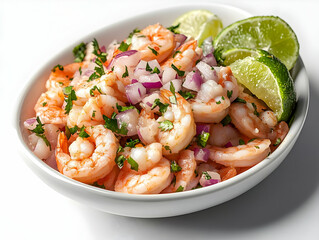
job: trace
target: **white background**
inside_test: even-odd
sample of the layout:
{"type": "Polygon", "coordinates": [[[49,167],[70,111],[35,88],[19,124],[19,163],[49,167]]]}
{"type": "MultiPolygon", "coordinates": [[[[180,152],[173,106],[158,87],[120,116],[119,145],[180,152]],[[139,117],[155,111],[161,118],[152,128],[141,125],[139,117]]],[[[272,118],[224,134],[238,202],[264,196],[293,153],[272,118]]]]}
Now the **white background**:
{"type": "Polygon", "coordinates": [[[25,164],[18,154],[15,143],[17,139],[13,127],[13,116],[17,97],[31,73],[62,49],[88,33],[125,18],[159,8],[180,4],[191,3],[195,1],[125,1],[121,0],[103,1],[0,1],[0,106],[1,112],[0,149],[0,239],[155,239],[295,239],[319,239],[319,153],[318,136],[319,66],[319,2],[307,0],[299,1],[262,0],[258,1],[248,0],[235,1],[235,0],[213,1],[238,7],[250,12],[254,15],[278,15],[289,23],[298,36],[300,44],[300,53],[306,67],[311,84],[311,105],[305,126],[294,148],[280,167],[264,181],[240,197],[218,206],[196,213],[184,216],[162,219],[139,219],[122,217],[100,212],[79,204],[57,193],[42,182],[25,164]]]}

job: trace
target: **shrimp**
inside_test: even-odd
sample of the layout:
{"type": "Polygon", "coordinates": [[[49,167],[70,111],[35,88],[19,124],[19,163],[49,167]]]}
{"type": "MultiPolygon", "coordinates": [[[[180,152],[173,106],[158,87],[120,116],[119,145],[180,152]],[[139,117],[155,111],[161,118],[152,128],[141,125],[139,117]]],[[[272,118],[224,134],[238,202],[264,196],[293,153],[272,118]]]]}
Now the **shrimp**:
{"type": "Polygon", "coordinates": [[[103,178],[98,180],[97,182],[99,185],[103,185],[105,189],[112,191],[114,191],[114,188],[116,180],[119,174],[120,170],[117,165],[115,165],[110,173],[108,174],[103,178]]]}
{"type": "Polygon", "coordinates": [[[224,126],[220,123],[216,124],[211,124],[210,127],[210,136],[207,142],[211,145],[220,147],[224,147],[227,143],[231,142],[233,146],[234,145],[238,145],[239,140],[240,138],[240,134],[236,128],[235,128],[230,124],[224,126]]]}
{"type": "Polygon", "coordinates": [[[117,113],[116,103],[121,106],[125,105],[124,103],[119,101],[114,97],[107,95],[99,95],[96,97],[91,97],[80,110],[73,106],[74,110],[77,115],[71,114],[68,118],[71,116],[71,122],[69,119],[68,123],[73,123],[68,127],[79,126],[83,126],[81,125],[87,126],[103,124],[104,122],[103,115],[104,115],[110,118],[114,112],[117,113]]]}
{"type": "Polygon", "coordinates": [[[227,95],[232,103],[236,98],[237,98],[239,93],[239,89],[236,78],[233,75],[230,67],[222,67],[219,72],[219,79],[218,83],[223,86],[226,91],[227,91],[227,95]]]}
{"type": "Polygon", "coordinates": [[[189,71],[195,66],[196,62],[202,55],[202,49],[197,47],[197,41],[195,40],[190,40],[181,45],[176,51],[176,55],[174,57],[170,58],[161,65],[162,69],[169,67],[173,64],[180,70],[185,71],[189,71]]]}
{"type": "Polygon", "coordinates": [[[252,166],[258,163],[267,157],[270,152],[270,147],[269,147],[271,143],[269,139],[256,139],[244,145],[241,145],[233,147],[224,148],[213,146],[209,147],[210,155],[210,159],[216,162],[225,166],[238,167],[247,167],[252,166]]]}
{"type": "Polygon", "coordinates": [[[200,90],[197,95],[195,99],[190,100],[191,105],[195,120],[195,122],[218,123],[228,114],[229,107],[230,105],[230,101],[226,94],[225,89],[223,89],[221,85],[217,84],[214,80],[209,80],[202,84],[200,90]]]}
{"type": "Polygon", "coordinates": [[[111,172],[115,164],[115,158],[119,144],[117,139],[111,130],[105,129],[103,125],[99,125],[92,127],[88,127],[84,130],[90,135],[88,138],[77,137],[76,140],[69,145],[66,135],[62,132],[59,133],[56,151],[56,158],[58,170],[63,174],[71,178],[81,182],[90,184],[104,177],[111,172]]]}
{"type": "Polygon", "coordinates": [[[69,86],[71,82],[76,71],[78,71],[83,65],[83,63],[73,63],[63,66],[63,70],[61,70],[57,67],[53,70],[52,71],[49,77],[49,78],[46,82],[46,87],[48,90],[51,89],[61,89],[64,87],[69,86]]]}
{"type": "Polygon", "coordinates": [[[155,59],[160,63],[168,57],[170,56],[175,47],[175,41],[173,33],[165,28],[159,24],[154,24],[156,25],[151,25],[147,27],[140,32],[133,35],[131,44],[130,49],[139,51],[142,54],[141,59],[145,61],[149,61],[155,59]]]}
{"type": "Polygon", "coordinates": [[[181,169],[180,171],[176,173],[176,182],[172,183],[169,187],[164,190],[163,193],[170,193],[178,191],[184,191],[191,190],[194,186],[195,188],[199,180],[198,176],[196,177],[195,171],[197,166],[194,155],[194,152],[190,150],[184,150],[180,152],[177,162],[181,169]]]}
{"type": "Polygon", "coordinates": [[[42,93],[37,102],[34,108],[37,117],[38,115],[41,120],[41,122],[45,124],[49,123],[53,124],[64,125],[66,122],[66,116],[65,111],[62,107],[64,102],[64,95],[62,89],[54,88],[53,88],[43,93],[42,93]]]}
{"type": "Polygon", "coordinates": [[[153,167],[146,171],[136,171],[131,169],[127,161],[126,160],[122,169],[121,169],[118,177],[115,183],[115,187],[114,188],[116,192],[123,192],[133,194],[155,194],[159,193],[169,185],[172,180],[173,176],[170,170],[170,162],[164,158],[160,158],[162,159],[153,166],[153,167]]]}
{"type": "Polygon", "coordinates": [[[115,73],[111,71],[103,75],[99,78],[88,82],[87,80],[72,83],[70,84],[74,86],[75,93],[79,100],[83,102],[87,101],[90,97],[99,95],[101,94],[113,96],[123,102],[127,102],[127,98],[125,94],[125,87],[123,83],[117,79],[117,77],[115,73]]]}
{"type": "Polygon", "coordinates": [[[162,89],[160,92],[160,96],[164,104],[169,104],[165,113],[156,120],[153,112],[146,113],[145,110],[142,111],[139,119],[138,126],[138,132],[144,143],[149,144],[153,142],[153,141],[161,143],[164,146],[163,155],[175,154],[176,153],[183,149],[189,144],[196,133],[196,127],[190,105],[184,98],[177,93],[175,93],[176,99],[177,104],[172,104],[169,99],[175,97],[169,90],[162,89]],[[165,121],[171,123],[172,130],[160,130],[161,123],[165,121]],[[150,129],[149,123],[151,124],[152,128],[150,129]],[[147,135],[151,133],[151,136],[147,135]],[[156,130],[156,125],[158,127],[156,130]]]}

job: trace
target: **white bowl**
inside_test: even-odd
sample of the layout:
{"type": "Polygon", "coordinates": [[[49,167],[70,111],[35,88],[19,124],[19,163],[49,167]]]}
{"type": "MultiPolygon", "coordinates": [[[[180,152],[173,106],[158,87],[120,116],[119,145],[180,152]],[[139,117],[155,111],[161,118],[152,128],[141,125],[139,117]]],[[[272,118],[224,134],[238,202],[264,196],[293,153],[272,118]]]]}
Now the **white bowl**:
{"type": "Polygon", "coordinates": [[[238,196],[256,185],[272,172],[284,159],[291,150],[299,135],[306,117],[309,101],[309,81],[301,59],[299,59],[292,73],[295,82],[298,100],[294,121],[287,136],[275,152],[260,163],[243,173],[228,180],[212,186],[185,192],[171,194],[151,195],[133,195],[109,191],[87,185],[69,178],[51,168],[33,154],[26,144],[27,133],[23,126],[24,120],[34,116],[33,107],[39,96],[45,89],[45,82],[53,66],[57,64],[66,64],[73,61],[72,48],[81,41],[90,42],[94,37],[101,43],[108,43],[115,39],[122,40],[136,27],[142,28],[150,24],[158,22],[169,27],[176,17],[190,10],[199,9],[207,9],[217,14],[226,26],[238,20],[252,16],[245,11],[229,6],[216,4],[194,5],[179,6],[163,9],[125,20],[104,28],[81,39],[72,46],[67,48],[46,64],[30,79],[20,99],[16,116],[16,128],[19,141],[19,147],[28,166],[48,185],[60,193],[85,205],[107,212],[119,215],[150,218],[176,216],[202,210],[222,203],[238,196]]]}

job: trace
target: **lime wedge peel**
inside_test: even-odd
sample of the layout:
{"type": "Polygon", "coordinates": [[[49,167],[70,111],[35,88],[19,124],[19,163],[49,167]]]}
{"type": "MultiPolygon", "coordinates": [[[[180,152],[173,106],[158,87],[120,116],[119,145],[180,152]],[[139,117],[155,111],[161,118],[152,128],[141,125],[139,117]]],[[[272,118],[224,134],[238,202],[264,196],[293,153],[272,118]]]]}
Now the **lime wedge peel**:
{"type": "Polygon", "coordinates": [[[221,54],[225,51],[235,48],[244,48],[263,49],[273,54],[285,64],[289,70],[293,67],[299,55],[299,44],[296,35],[289,25],[285,21],[278,17],[272,16],[257,16],[235,22],[222,30],[214,40],[214,47],[217,53],[220,52],[221,54]]]}
{"type": "Polygon", "coordinates": [[[198,41],[198,46],[200,46],[205,39],[209,37],[215,38],[221,30],[222,30],[223,26],[222,22],[218,16],[207,10],[194,10],[185,13],[176,19],[173,24],[174,25],[180,24],[176,31],[187,36],[192,37],[198,41]]]}
{"type": "Polygon", "coordinates": [[[288,70],[283,63],[282,63],[274,56],[262,50],[260,52],[262,55],[258,57],[248,57],[236,61],[230,65],[232,71],[237,80],[249,90],[256,95],[256,97],[264,101],[270,109],[274,111],[279,121],[288,121],[289,118],[294,108],[296,101],[296,94],[294,88],[294,84],[288,70]]]}

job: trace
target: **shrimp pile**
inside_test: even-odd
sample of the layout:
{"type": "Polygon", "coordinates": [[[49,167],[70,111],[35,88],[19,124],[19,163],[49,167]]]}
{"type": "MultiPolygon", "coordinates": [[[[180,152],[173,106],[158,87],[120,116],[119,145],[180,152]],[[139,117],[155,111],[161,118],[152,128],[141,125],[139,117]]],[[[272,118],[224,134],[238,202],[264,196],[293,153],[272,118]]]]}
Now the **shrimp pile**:
{"type": "Polygon", "coordinates": [[[278,122],[275,113],[268,108],[265,103],[246,92],[243,86],[238,84],[229,67],[217,66],[212,52],[204,53],[195,40],[173,32],[159,24],[149,26],[142,30],[135,29],[128,37],[121,42],[114,41],[107,47],[101,46],[96,39],[89,43],[82,43],[74,48],[75,62],[64,66],[58,64],[53,68],[45,85],[46,91],[40,95],[34,107],[35,117],[28,119],[24,122],[25,128],[29,130],[29,145],[34,154],[65,176],[81,182],[108,190],[133,194],[154,194],[180,192],[210,186],[231,178],[247,170],[268,157],[284,139],[289,130],[286,122],[278,122]]]}

